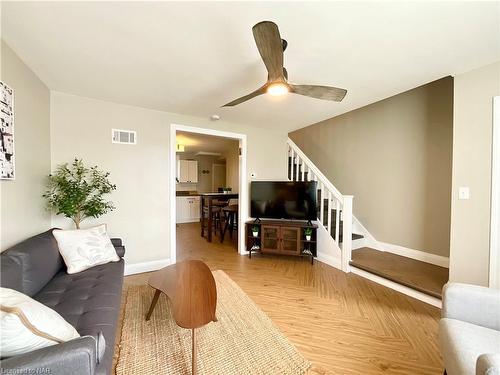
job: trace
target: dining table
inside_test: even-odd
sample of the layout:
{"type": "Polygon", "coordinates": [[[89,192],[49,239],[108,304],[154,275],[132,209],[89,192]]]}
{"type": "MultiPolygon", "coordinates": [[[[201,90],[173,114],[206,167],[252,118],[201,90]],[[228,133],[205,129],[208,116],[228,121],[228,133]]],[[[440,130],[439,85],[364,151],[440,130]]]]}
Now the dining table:
{"type": "Polygon", "coordinates": [[[205,220],[207,220],[207,241],[212,242],[213,211],[214,203],[218,201],[226,201],[230,199],[238,199],[239,193],[200,193],[200,216],[201,236],[205,237],[204,233],[205,225],[205,220]],[[206,211],[203,209],[207,207],[206,211]]]}

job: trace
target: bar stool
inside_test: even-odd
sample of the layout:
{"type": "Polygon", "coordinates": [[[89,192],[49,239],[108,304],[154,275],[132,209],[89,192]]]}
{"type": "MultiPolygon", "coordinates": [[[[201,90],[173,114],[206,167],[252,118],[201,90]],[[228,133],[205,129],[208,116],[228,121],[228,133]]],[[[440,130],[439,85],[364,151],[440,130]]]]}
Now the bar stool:
{"type": "MultiPolygon", "coordinates": [[[[214,229],[214,233],[217,233],[217,228],[221,228],[221,213],[222,207],[213,205],[215,206],[212,206],[212,221],[213,225],[212,228],[206,228],[208,229],[206,230],[210,230],[214,229]]],[[[203,217],[207,218],[208,217],[209,209],[208,207],[203,207],[203,217]]],[[[206,222],[208,223],[208,220],[203,220],[202,226],[203,224],[205,228],[209,225],[204,223],[206,222]]]]}
{"type": "Polygon", "coordinates": [[[228,228],[229,230],[230,237],[232,240],[233,230],[237,230],[238,226],[238,209],[239,211],[238,203],[238,199],[230,199],[227,206],[221,209],[224,217],[225,224],[221,234],[221,244],[224,240],[225,234],[228,228]]]}

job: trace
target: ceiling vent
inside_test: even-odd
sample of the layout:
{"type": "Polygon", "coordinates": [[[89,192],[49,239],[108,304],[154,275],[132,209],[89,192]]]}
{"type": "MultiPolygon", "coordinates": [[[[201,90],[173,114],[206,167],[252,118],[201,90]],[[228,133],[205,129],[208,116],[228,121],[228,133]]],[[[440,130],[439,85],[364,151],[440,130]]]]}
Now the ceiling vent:
{"type": "Polygon", "coordinates": [[[113,129],[112,130],[112,143],[125,144],[137,144],[136,139],[137,139],[136,135],[136,131],[127,130],[113,129]]]}

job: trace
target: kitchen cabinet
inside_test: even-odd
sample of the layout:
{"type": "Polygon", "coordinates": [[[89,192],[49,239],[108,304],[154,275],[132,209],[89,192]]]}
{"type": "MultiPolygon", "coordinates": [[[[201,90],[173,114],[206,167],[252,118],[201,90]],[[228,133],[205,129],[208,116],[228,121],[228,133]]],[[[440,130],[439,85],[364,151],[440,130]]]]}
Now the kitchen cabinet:
{"type": "Polygon", "coordinates": [[[198,183],[198,162],[193,160],[178,160],[178,178],[180,183],[198,183]]]}
{"type": "Polygon", "coordinates": [[[200,196],[184,196],[180,197],[176,197],[176,223],[184,223],[195,222],[199,221],[200,217],[200,196]]]}

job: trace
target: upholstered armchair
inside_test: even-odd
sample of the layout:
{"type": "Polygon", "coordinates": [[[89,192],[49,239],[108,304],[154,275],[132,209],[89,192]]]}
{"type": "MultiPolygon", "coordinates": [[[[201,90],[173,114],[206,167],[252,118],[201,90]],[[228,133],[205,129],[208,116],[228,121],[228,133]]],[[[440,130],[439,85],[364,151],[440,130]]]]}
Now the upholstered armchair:
{"type": "Polygon", "coordinates": [[[452,375],[500,375],[500,290],[477,286],[457,283],[447,283],[443,290],[443,302],[442,317],[439,328],[440,341],[445,368],[445,374],[452,375]]]}

